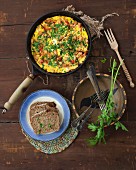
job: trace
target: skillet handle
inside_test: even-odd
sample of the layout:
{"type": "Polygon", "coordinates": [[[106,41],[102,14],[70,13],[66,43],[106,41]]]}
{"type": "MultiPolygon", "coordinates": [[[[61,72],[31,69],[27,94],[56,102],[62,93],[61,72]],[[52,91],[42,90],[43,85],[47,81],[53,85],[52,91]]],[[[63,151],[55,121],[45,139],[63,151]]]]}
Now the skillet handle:
{"type": "Polygon", "coordinates": [[[27,89],[33,81],[35,77],[33,74],[31,74],[28,76],[27,77],[19,86],[14,92],[9,99],[4,105],[4,107],[6,110],[10,110],[12,107],[21,96],[27,89]]]}

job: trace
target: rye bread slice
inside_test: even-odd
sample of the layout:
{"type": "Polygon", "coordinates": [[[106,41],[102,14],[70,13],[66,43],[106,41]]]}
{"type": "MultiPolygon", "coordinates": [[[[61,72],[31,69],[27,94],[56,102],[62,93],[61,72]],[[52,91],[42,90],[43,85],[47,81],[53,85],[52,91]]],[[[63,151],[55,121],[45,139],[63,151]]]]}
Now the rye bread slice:
{"type": "Polygon", "coordinates": [[[38,102],[31,105],[30,110],[30,121],[33,129],[36,134],[43,134],[52,132],[57,131],[58,131],[60,127],[60,123],[59,112],[57,108],[56,109],[56,104],[53,102],[38,102]],[[46,104],[46,105],[43,104],[47,103],[46,104]]]}
{"type": "Polygon", "coordinates": [[[57,110],[56,105],[54,102],[37,102],[33,104],[30,106],[30,117],[31,117],[44,110],[48,110],[46,111],[50,110],[49,107],[51,107],[55,109],[56,108],[57,110]]]}
{"type": "Polygon", "coordinates": [[[59,130],[60,126],[60,122],[59,117],[57,112],[44,112],[39,115],[38,114],[31,118],[31,124],[35,133],[38,134],[43,134],[52,132],[57,131],[59,130]]]}

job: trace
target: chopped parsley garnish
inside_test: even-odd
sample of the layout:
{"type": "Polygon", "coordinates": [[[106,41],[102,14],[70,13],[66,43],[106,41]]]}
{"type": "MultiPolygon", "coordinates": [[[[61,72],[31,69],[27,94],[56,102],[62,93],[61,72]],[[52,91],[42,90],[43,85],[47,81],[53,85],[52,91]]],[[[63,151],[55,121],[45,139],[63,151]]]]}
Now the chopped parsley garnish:
{"type": "Polygon", "coordinates": [[[44,64],[42,64],[42,69],[44,69],[44,64]]]}
{"type": "Polygon", "coordinates": [[[39,42],[34,42],[33,45],[35,48],[38,48],[39,44],[39,42]]]}
{"type": "Polygon", "coordinates": [[[61,27],[61,24],[55,24],[54,26],[58,28],[61,27]]]}
{"type": "Polygon", "coordinates": [[[52,64],[51,59],[48,64],[48,65],[52,66],[52,64]]]}
{"type": "Polygon", "coordinates": [[[105,58],[104,58],[100,60],[103,64],[104,63],[108,60],[105,58]]]}
{"type": "Polygon", "coordinates": [[[56,17],[52,17],[48,18],[41,23],[36,29],[32,38],[32,46],[31,44],[32,56],[33,54],[35,60],[39,66],[47,71],[51,72],[62,73],[68,72],[76,68],[74,67],[73,69],[73,65],[77,66],[76,67],[83,62],[86,57],[86,55],[88,44],[88,38],[84,36],[83,31],[85,31],[84,27],[77,21],[72,19],[71,17],[61,16],[54,16],[56,17]],[[84,49],[82,57],[76,54],[81,50],[84,49]]]}
{"type": "Polygon", "coordinates": [[[40,122],[40,127],[43,128],[43,124],[41,123],[40,122]]]}
{"type": "Polygon", "coordinates": [[[49,122],[48,127],[48,128],[52,128],[52,126],[49,122]]]}

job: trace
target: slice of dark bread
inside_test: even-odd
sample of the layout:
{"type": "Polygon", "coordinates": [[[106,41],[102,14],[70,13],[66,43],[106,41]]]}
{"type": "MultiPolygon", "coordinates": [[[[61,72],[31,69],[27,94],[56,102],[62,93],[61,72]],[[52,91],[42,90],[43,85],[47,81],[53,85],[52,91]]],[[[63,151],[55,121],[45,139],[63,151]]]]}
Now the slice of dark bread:
{"type": "Polygon", "coordinates": [[[56,104],[53,102],[37,102],[33,104],[32,104],[30,108],[30,121],[33,129],[36,134],[43,134],[52,132],[57,131],[58,131],[60,127],[60,123],[59,112],[57,108],[56,109],[56,104]]]}
{"type": "Polygon", "coordinates": [[[53,102],[35,102],[37,103],[33,103],[30,107],[30,117],[33,116],[41,111],[49,109],[49,107],[56,108],[56,104],[53,102]]]}

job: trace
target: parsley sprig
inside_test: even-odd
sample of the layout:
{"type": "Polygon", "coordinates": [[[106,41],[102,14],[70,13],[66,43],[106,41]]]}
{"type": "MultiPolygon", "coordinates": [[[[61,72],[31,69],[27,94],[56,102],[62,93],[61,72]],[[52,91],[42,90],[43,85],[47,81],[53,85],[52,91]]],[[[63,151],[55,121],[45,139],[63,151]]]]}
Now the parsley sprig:
{"type": "Polygon", "coordinates": [[[88,139],[88,142],[93,146],[101,142],[106,143],[105,138],[105,133],[104,128],[105,126],[109,126],[112,122],[116,122],[114,124],[116,130],[118,130],[120,128],[125,131],[128,131],[126,127],[116,118],[118,118],[118,114],[115,111],[115,106],[113,98],[114,93],[113,95],[114,88],[117,78],[121,64],[117,67],[117,63],[116,62],[114,58],[113,63],[111,69],[111,81],[110,90],[108,98],[106,102],[106,108],[102,110],[102,114],[98,116],[97,122],[96,123],[92,123],[88,125],[88,130],[89,128],[92,132],[96,132],[96,136],[88,139]]]}
{"type": "Polygon", "coordinates": [[[102,64],[103,63],[106,63],[107,60],[108,59],[104,58],[100,60],[102,64]]]}

